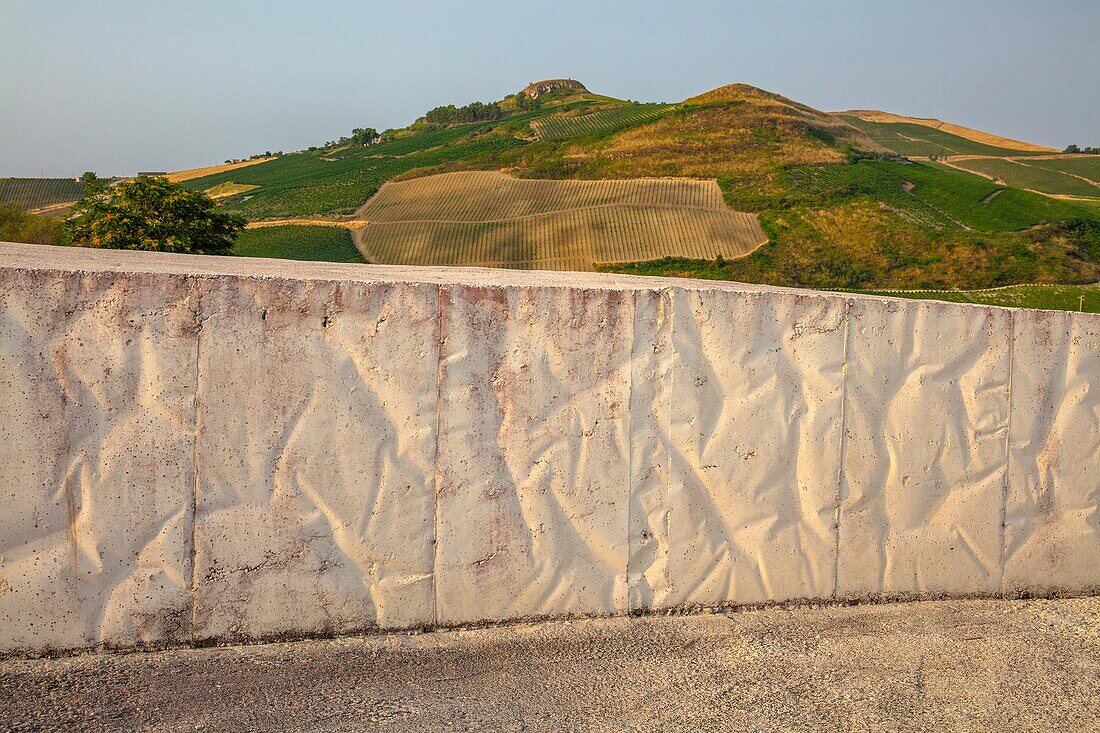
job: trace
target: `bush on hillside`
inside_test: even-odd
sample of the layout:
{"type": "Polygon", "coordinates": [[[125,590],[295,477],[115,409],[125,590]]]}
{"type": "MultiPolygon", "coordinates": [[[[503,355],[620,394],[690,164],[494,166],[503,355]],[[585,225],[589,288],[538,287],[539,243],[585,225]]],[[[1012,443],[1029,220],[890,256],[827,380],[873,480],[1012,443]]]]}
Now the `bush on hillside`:
{"type": "Polygon", "coordinates": [[[35,244],[60,245],[69,243],[69,237],[64,225],[59,219],[44,215],[34,215],[14,205],[0,205],[0,241],[4,241],[35,244]]]}

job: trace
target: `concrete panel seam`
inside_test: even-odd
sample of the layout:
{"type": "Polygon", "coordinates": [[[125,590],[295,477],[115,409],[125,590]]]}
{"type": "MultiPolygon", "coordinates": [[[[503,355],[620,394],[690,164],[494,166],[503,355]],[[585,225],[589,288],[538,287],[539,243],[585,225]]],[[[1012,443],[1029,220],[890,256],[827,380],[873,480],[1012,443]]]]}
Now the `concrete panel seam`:
{"type": "Polygon", "coordinates": [[[630,566],[632,551],[631,543],[632,521],[632,507],[634,491],[634,427],[633,414],[635,398],[635,386],[634,375],[636,361],[638,357],[636,351],[638,306],[638,294],[636,290],[631,297],[631,326],[630,345],[628,403],[626,414],[628,423],[626,431],[628,452],[627,490],[626,501],[626,554],[625,559],[626,597],[626,609],[628,616],[632,611],[632,596],[630,566]]]}
{"type": "Polygon", "coordinates": [[[834,552],[833,597],[838,596],[839,586],[840,537],[841,508],[844,497],[843,492],[845,454],[847,439],[847,425],[848,355],[851,326],[851,299],[844,299],[844,333],[842,344],[841,383],[840,426],[838,453],[836,502],[834,509],[834,552]]]}
{"type": "Polygon", "coordinates": [[[1015,312],[1010,312],[1009,317],[1010,326],[1009,331],[1008,367],[1006,386],[1007,402],[1006,411],[1005,442],[1005,460],[1000,511],[1000,536],[1001,542],[999,562],[1000,568],[999,586],[1002,598],[1005,594],[1005,573],[1007,549],[1007,508],[1010,485],[1011,468],[1010,464],[1012,451],[1011,434],[1013,415],[1013,395],[1012,390],[1015,365],[1015,348],[1017,320],[1015,312]]]}
{"type": "Polygon", "coordinates": [[[432,579],[434,616],[435,627],[440,625],[438,578],[439,558],[439,531],[440,517],[439,502],[440,480],[439,457],[440,429],[443,395],[444,344],[445,340],[443,321],[443,308],[444,296],[447,286],[439,285],[436,289],[436,347],[437,351],[436,380],[436,399],[434,423],[433,485],[432,489],[433,505],[432,579]]]}
{"type": "Polygon", "coordinates": [[[201,281],[193,279],[192,283],[197,296],[195,307],[195,384],[193,400],[193,434],[191,512],[189,553],[190,559],[190,587],[191,617],[190,634],[193,643],[196,635],[198,609],[197,596],[197,577],[196,535],[199,471],[200,400],[199,393],[201,385],[201,352],[202,334],[205,324],[203,316],[203,289],[201,281]]]}
{"type": "MultiPolygon", "coordinates": [[[[665,538],[667,537],[669,558],[672,554],[671,511],[670,495],[674,478],[674,474],[680,463],[673,458],[673,420],[672,403],[674,392],[676,366],[675,341],[675,326],[673,288],[664,288],[662,294],[662,306],[667,305],[668,340],[667,351],[668,367],[667,371],[669,384],[667,388],[666,417],[667,428],[666,441],[666,449],[668,466],[664,497],[665,538]]],[[[669,592],[672,588],[670,561],[664,563],[665,587],[669,592]]]]}

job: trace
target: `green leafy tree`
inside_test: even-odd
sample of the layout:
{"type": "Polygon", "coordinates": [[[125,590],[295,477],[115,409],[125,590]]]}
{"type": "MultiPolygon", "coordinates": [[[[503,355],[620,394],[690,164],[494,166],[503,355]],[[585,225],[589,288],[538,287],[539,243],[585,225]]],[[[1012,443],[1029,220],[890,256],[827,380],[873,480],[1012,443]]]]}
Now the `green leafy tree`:
{"type": "Polygon", "coordinates": [[[140,177],[109,186],[93,174],[84,174],[85,194],[74,206],[74,216],[67,221],[73,244],[80,246],[203,254],[229,254],[236,236],[246,223],[242,217],[216,211],[214,202],[202,192],[187,190],[163,177],[140,177]]]}

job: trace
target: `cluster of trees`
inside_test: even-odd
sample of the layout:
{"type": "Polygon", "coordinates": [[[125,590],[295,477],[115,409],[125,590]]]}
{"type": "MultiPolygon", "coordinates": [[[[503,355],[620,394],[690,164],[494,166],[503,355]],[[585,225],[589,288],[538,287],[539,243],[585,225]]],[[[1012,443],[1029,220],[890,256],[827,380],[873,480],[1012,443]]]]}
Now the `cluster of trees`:
{"type": "Polygon", "coordinates": [[[263,153],[259,153],[251,155],[247,158],[235,159],[226,159],[224,164],[233,164],[246,161],[247,160],[253,160],[257,159],[283,156],[285,152],[281,151],[274,152],[266,151],[263,153]]]}
{"type": "Polygon", "coordinates": [[[1070,144],[1065,148],[1063,152],[1069,154],[1100,154],[1100,147],[1094,147],[1090,146],[1082,148],[1075,144],[1070,144]]]}
{"type": "MultiPolygon", "coordinates": [[[[332,148],[340,146],[354,145],[365,146],[377,143],[383,142],[385,138],[385,133],[380,133],[374,128],[354,128],[351,136],[342,136],[336,140],[331,140],[326,142],[323,148],[332,148]]],[[[306,149],[312,153],[322,148],[316,146],[311,146],[306,149]]]]}
{"type": "Polygon", "coordinates": [[[434,127],[444,127],[454,124],[497,120],[504,117],[505,113],[498,103],[494,102],[487,104],[476,101],[462,107],[451,105],[437,107],[427,112],[424,118],[428,125],[434,127]]]}
{"type": "Polygon", "coordinates": [[[369,145],[374,143],[380,136],[375,128],[354,128],[349,142],[358,145],[369,145]]]}

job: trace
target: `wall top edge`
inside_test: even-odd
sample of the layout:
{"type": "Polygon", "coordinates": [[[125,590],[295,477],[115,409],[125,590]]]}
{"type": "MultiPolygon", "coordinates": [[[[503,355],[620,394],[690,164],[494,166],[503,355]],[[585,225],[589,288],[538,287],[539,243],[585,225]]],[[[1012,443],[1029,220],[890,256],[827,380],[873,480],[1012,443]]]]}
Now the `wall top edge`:
{"type": "MultiPolygon", "coordinates": [[[[615,274],[466,267],[441,267],[341,263],[102,249],[0,242],[0,270],[83,273],[156,274],[201,278],[234,277],[275,280],[397,284],[465,285],[487,287],[533,287],[625,291],[659,291],[667,289],[741,293],[775,293],[834,300],[867,300],[903,303],[911,306],[937,304],[963,309],[1018,310],[983,305],[782,287],[739,282],[615,274]]],[[[1079,317],[1100,319],[1100,315],[1074,313],[1079,317]]]]}

